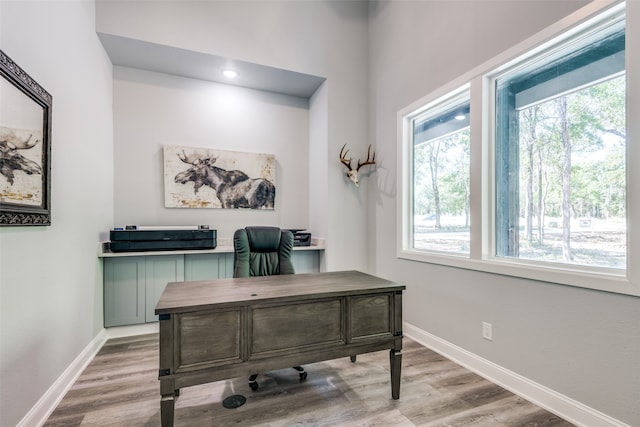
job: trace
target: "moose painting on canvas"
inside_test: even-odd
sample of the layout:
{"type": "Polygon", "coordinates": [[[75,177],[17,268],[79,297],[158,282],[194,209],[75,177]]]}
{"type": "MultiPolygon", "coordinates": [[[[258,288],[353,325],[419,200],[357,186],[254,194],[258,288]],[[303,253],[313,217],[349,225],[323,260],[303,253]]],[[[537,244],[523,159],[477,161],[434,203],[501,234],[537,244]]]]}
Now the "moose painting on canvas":
{"type": "Polygon", "coordinates": [[[235,209],[239,208],[258,209],[275,209],[275,159],[273,155],[176,146],[164,146],[164,163],[165,207],[174,208],[214,208],[235,209]]]}

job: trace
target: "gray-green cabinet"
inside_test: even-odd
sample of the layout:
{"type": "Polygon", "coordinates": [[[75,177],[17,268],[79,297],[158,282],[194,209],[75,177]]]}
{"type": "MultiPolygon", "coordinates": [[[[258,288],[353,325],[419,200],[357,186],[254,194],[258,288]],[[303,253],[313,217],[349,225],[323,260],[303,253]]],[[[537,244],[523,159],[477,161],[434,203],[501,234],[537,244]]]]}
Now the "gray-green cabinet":
{"type": "MultiPolygon", "coordinates": [[[[221,252],[219,253],[203,253],[148,255],[123,255],[104,257],[104,326],[108,327],[139,324],[158,321],[154,311],[157,303],[168,282],[218,279],[233,277],[233,252],[221,252]]],[[[294,251],[292,260],[297,273],[319,272],[320,268],[320,250],[294,251]]]]}
{"type": "Polygon", "coordinates": [[[156,305],[168,282],[184,281],[184,267],[185,261],[183,255],[169,255],[167,256],[149,256],[145,257],[146,275],[145,283],[146,295],[146,312],[145,321],[150,322],[157,321],[158,317],[154,313],[156,305]]]}
{"type": "Polygon", "coordinates": [[[292,261],[294,268],[295,272],[299,274],[304,273],[320,272],[320,260],[318,251],[295,251],[292,256],[292,261]]]}
{"type": "Polygon", "coordinates": [[[233,277],[233,253],[221,253],[219,254],[191,254],[185,257],[185,281],[206,280],[217,278],[222,278],[233,277]]]}
{"type": "Polygon", "coordinates": [[[104,321],[105,327],[121,325],[144,323],[146,310],[145,295],[146,270],[145,257],[134,257],[112,258],[105,259],[104,268],[104,321]]]}

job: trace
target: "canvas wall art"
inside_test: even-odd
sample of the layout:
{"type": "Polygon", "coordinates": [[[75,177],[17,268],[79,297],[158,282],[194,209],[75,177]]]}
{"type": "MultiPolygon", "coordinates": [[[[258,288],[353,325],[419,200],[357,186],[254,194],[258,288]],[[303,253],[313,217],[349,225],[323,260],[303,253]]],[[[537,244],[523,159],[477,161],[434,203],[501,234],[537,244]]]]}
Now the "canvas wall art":
{"type": "Polygon", "coordinates": [[[165,208],[212,208],[235,209],[241,208],[256,209],[274,209],[276,192],[275,183],[275,156],[267,154],[250,153],[168,145],[163,147],[164,168],[165,208]]]}

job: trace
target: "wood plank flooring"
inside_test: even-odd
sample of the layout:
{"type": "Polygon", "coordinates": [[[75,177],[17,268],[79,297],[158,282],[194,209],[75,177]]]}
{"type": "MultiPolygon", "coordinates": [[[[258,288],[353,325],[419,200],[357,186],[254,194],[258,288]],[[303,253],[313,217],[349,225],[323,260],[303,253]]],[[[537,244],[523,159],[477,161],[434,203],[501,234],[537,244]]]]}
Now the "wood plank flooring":
{"type": "MultiPolygon", "coordinates": [[[[307,365],[308,381],[300,383],[296,372],[291,369],[270,372],[257,377],[261,388],[252,392],[245,377],[182,389],[176,404],[175,426],[256,426],[265,427],[298,426],[509,426],[566,427],[572,424],[538,407],[405,337],[403,353],[400,400],[391,400],[388,351],[359,355],[355,364],[347,358],[307,365]],[[222,399],[235,394],[246,396],[247,402],[239,408],[227,409],[222,406],[222,399]]],[[[45,427],[66,426],[159,426],[158,338],[156,334],[109,340],[75,383],[46,422],[45,427]]]]}

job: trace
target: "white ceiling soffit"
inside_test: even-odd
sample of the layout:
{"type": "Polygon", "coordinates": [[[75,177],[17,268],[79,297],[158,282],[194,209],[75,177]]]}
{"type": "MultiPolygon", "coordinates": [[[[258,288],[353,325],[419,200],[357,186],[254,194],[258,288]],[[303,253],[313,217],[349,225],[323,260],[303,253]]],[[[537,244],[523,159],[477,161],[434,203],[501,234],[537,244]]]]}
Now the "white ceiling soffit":
{"type": "Polygon", "coordinates": [[[204,53],[177,48],[104,33],[97,33],[113,65],[123,66],[208,81],[216,82],[306,98],[310,98],[326,78],[220,57],[204,53]],[[234,69],[239,75],[232,81],[222,76],[222,71],[229,68],[234,69]]]}

